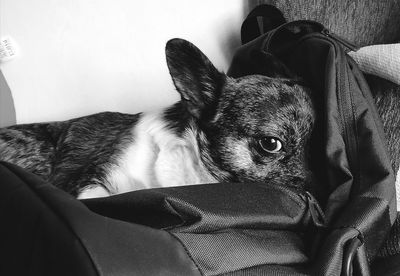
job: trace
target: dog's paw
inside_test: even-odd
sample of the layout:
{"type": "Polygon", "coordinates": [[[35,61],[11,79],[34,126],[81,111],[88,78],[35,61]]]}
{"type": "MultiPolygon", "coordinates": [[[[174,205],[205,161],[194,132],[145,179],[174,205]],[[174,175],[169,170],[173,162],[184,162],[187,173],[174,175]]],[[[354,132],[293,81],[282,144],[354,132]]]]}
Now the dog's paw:
{"type": "Polygon", "coordinates": [[[102,197],[106,197],[111,196],[110,192],[108,190],[101,186],[89,186],[87,187],[86,187],[78,194],[77,199],[85,199],[102,197]]]}

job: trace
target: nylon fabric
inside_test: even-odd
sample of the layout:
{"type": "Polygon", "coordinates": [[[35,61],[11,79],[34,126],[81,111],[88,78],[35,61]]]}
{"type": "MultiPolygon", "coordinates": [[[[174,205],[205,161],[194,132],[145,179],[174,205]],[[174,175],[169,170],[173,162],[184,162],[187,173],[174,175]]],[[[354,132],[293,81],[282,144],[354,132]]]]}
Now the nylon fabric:
{"type": "Polygon", "coordinates": [[[352,262],[355,275],[368,276],[370,263],[378,265],[372,271],[390,271],[383,266],[390,261],[378,257],[392,255],[390,262],[398,261],[398,232],[396,228],[390,233],[391,241],[381,247],[396,218],[395,178],[389,160],[382,126],[364,77],[353,60],[349,57],[337,36],[331,35],[321,24],[310,21],[298,21],[285,24],[243,45],[237,52],[228,71],[228,75],[235,77],[251,74],[262,74],[272,77],[287,77],[310,86],[318,115],[315,130],[316,136],[312,138],[311,167],[315,172],[316,183],[306,188],[315,196],[324,208],[327,222],[319,227],[315,226],[316,216],[323,217],[314,198],[303,190],[295,189],[291,183],[281,187],[272,181],[265,183],[227,183],[144,190],[103,198],[79,201],[18,167],[0,162],[0,220],[7,225],[0,227],[0,233],[5,241],[0,248],[0,274],[11,275],[14,270],[28,275],[122,275],[343,275],[344,264],[349,263],[349,248],[355,249],[355,257],[352,262]],[[255,52],[261,52],[264,59],[259,59],[255,52]]]}
{"type": "Polygon", "coordinates": [[[258,266],[249,268],[248,269],[231,272],[224,274],[220,275],[227,276],[281,276],[285,276],[289,275],[298,276],[302,276],[309,275],[309,273],[304,267],[300,266],[293,265],[291,266],[285,265],[287,266],[279,265],[266,265],[262,266],[258,266]]]}
{"type": "Polygon", "coordinates": [[[309,248],[304,242],[306,236],[304,232],[310,232],[312,222],[307,198],[303,191],[293,188],[283,187],[272,183],[226,183],[155,189],[138,191],[106,198],[85,200],[83,201],[92,211],[102,215],[124,220],[131,223],[141,223],[152,227],[165,229],[181,242],[204,275],[217,275],[250,267],[268,264],[283,264],[304,263],[308,261],[309,248]],[[166,217],[172,224],[165,223],[166,217]],[[161,222],[157,223],[158,218],[161,222]]]}
{"type": "Polygon", "coordinates": [[[395,181],[388,154],[382,126],[366,81],[355,63],[346,53],[342,41],[318,23],[310,21],[294,21],[286,24],[242,46],[237,52],[228,71],[231,76],[238,77],[254,73],[250,68],[256,68],[256,73],[274,77],[270,73],[273,69],[267,67],[275,65],[253,65],[264,61],[254,60],[251,53],[255,51],[263,51],[284,63],[276,68],[285,66],[304,81],[312,89],[317,115],[315,131],[319,135],[312,142],[312,168],[316,175],[317,182],[310,189],[325,208],[327,218],[329,224],[318,250],[317,259],[312,262],[312,271],[320,275],[338,275],[342,274],[343,252],[352,239],[359,238],[362,242],[354,262],[360,268],[357,273],[368,273],[367,261],[372,262],[396,218],[395,181]]]}
{"type": "Polygon", "coordinates": [[[80,242],[79,237],[73,233],[62,219],[39,198],[35,195],[35,191],[31,190],[27,182],[36,182],[39,186],[41,182],[38,177],[31,175],[26,175],[26,179],[22,179],[19,173],[0,163],[0,219],[2,223],[0,230],[1,239],[0,254],[0,275],[66,275],[99,275],[97,270],[87,252],[80,242]]]}
{"type": "MultiPolygon", "coordinates": [[[[82,203],[66,193],[46,183],[39,178],[11,164],[0,163],[0,171],[9,170],[19,182],[9,177],[1,178],[1,188],[8,182],[10,192],[17,193],[21,192],[24,196],[34,199],[35,203],[23,202],[30,210],[35,211],[44,204],[46,212],[50,211],[62,222],[56,230],[52,226],[46,225],[45,231],[53,234],[48,236],[53,238],[50,243],[46,243],[46,235],[43,240],[36,238],[32,240],[47,251],[60,242],[66,242],[74,236],[76,241],[72,243],[74,249],[62,251],[63,247],[57,247],[57,251],[52,252],[59,261],[55,263],[53,274],[43,274],[47,275],[178,275],[202,275],[180,243],[167,232],[135,224],[130,224],[95,214],[85,207],[82,203]],[[82,262],[87,266],[92,263],[98,273],[94,274],[89,270],[73,273],[73,266],[82,262]],[[63,268],[62,262],[71,259],[71,268],[67,267],[61,272],[57,270],[63,268]],[[82,255],[82,251],[87,253],[90,257],[74,260],[82,255]],[[69,234],[60,235],[56,238],[52,236],[63,233],[68,230],[69,234]],[[28,189],[31,195],[24,195],[28,189]]],[[[30,224],[29,220],[22,216],[18,226],[25,230],[20,234],[35,232],[42,229],[30,224]]],[[[20,207],[15,203],[20,203],[19,196],[11,199],[7,202],[7,213],[16,215],[20,207]]],[[[3,258],[2,265],[6,266],[7,271],[12,271],[11,263],[3,261],[11,259],[5,253],[2,246],[3,258]]],[[[22,275],[44,275],[35,270],[28,269],[27,273],[22,275]]],[[[40,265],[52,259],[39,254],[40,265]]],[[[15,250],[23,250],[23,246],[17,246],[15,250]]],[[[44,212],[45,219],[49,216],[44,212]]],[[[9,238],[17,235],[10,234],[9,238]]],[[[26,261],[31,262],[28,257],[26,261]]]]}
{"type": "Polygon", "coordinates": [[[308,262],[307,252],[302,233],[289,231],[278,231],[239,229],[228,230],[201,234],[185,233],[173,233],[177,238],[183,242],[205,275],[219,275],[223,273],[260,265],[269,264],[303,264],[308,262]]]}
{"type": "Polygon", "coordinates": [[[98,214],[133,223],[143,224],[154,228],[165,229],[174,233],[182,232],[191,233],[203,233],[225,229],[244,229],[295,230],[302,231],[311,224],[306,197],[303,191],[293,188],[283,187],[271,182],[269,183],[227,183],[211,184],[164,188],[142,190],[118,195],[112,197],[83,200],[85,205],[98,214]]]}

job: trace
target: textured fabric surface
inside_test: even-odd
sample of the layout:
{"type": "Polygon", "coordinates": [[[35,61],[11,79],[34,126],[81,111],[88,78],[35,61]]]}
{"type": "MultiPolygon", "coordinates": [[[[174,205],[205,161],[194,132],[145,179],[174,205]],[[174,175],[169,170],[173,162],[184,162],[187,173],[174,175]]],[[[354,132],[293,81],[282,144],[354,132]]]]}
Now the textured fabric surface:
{"type": "MultiPolygon", "coordinates": [[[[319,197],[324,199],[324,192],[329,194],[325,210],[331,226],[318,251],[317,258],[313,263],[314,275],[341,275],[348,247],[359,238],[364,243],[357,256],[357,262],[364,272],[368,270],[367,259],[373,260],[396,218],[395,178],[385,146],[383,129],[363,75],[354,60],[349,58],[339,45],[341,41],[334,37],[322,35],[318,30],[318,25],[310,23],[310,29],[304,21],[293,28],[289,25],[282,27],[243,46],[234,57],[229,73],[237,77],[243,73],[244,64],[253,69],[251,52],[257,47],[276,56],[290,69],[307,83],[316,94],[317,106],[323,107],[322,114],[326,115],[321,129],[326,135],[321,138],[328,140],[321,143],[324,156],[316,155],[317,160],[322,157],[326,164],[326,174],[319,178],[325,180],[319,186],[323,188],[319,197]],[[309,35],[294,46],[290,45],[291,41],[311,30],[315,32],[314,36],[309,35]]],[[[321,162],[315,164],[321,169],[321,162]]]]}
{"type": "Polygon", "coordinates": [[[288,188],[272,181],[268,183],[225,183],[164,188],[143,190],[117,195],[111,197],[91,199],[83,201],[89,209],[100,215],[135,224],[147,225],[156,228],[163,228],[176,238],[182,244],[199,268],[203,275],[217,275],[256,266],[262,266],[267,270],[271,264],[304,265],[309,259],[309,253],[315,232],[312,226],[310,198],[296,187],[288,188]]]}
{"type": "Polygon", "coordinates": [[[308,270],[301,266],[291,265],[293,266],[285,265],[264,265],[262,266],[257,266],[245,269],[246,270],[241,270],[230,272],[225,274],[221,274],[221,276],[285,276],[289,275],[294,276],[300,276],[311,275],[308,270]]]}
{"type": "Polygon", "coordinates": [[[338,35],[360,46],[378,44],[395,43],[400,40],[400,1],[395,0],[383,1],[372,0],[344,1],[320,0],[300,0],[296,1],[290,0],[257,0],[249,2],[250,9],[260,4],[269,4],[275,6],[280,9],[288,22],[296,20],[301,20],[305,19],[317,21],[325,26],[338,35]]]}
{"type": "Polygon", "coordinates": [[[171,275],[200,276],[201,274],[181,244],[167,232],[136,224],[132,224],[98,215],[90,211],[81,202],[70,195],[45,182],[40,178],[13,165],[0,162],[0,220],[3,224],[0,228],[0,235],[3,239],[0,248],[0,275],[94,275],[171,275]]]}
{"type": "Polygon", "coordinates": [[[396,172],[396,194],[398,210],[399,212],[400,196],[400,174],[399,170],[400,166],[400,130],[399,132],[400,118],[398,115],[398,111],[400,111],[400,85],[394,83],[390,81],[371,74],[365,74],[366,79],[373,94],[375,103],[380,117],[382,121],[387,142],[388,150],[394,172],[396,172]]]}
{"type": "Polygon", "coordinates": [[[392,256],[400,253],[400,215],[398,212],[397,218],[386,241],[383,245],[379,252],[378,256],[381,258],[384,257],[392,256]]]}
{"type": "Polygon", "coordinates": [[[350,52],[349,55],[356,61],[360,68],[363,72],[375,75],[386,79],[398,84],[400,84],[400,43],[395,44],[375,45],[360,48],[357,52],[350,52]]]}
{"type": "Polygon", "coordinates": [[[284,265],[305,264],[309,259],[307,255],[302,233],[297,233],[293,231],[277,231],[241,229],[229,229],[221,231],[201,234],[197,233],[178,233],[174,234],[186,247],[204,275],[219,275],[225,272],[231,272],[251,267],[268,264],[279,264],[284,265]]]}

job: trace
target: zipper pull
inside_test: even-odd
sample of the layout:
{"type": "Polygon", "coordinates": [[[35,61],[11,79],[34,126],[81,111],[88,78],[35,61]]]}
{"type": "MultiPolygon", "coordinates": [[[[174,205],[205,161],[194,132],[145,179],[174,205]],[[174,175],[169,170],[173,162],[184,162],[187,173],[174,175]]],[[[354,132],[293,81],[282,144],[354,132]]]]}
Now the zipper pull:
{"type": "Polygon", "coordinates": [[[336,41],[344,46],[349,49],[353,51],[357,51],[361,48],[359,47],[345,39],[331,32],[327,29],[326,28],[321,31],[321,33],[324,35],[336,41]]]}
{"type": "Polygon", "coordinates": [[[306,194],[307,201],[309,210],[310,210],[311,217],[313,221],[315,226],[320,227],[322,228],[326,226],[326,220],[325,216],[316,199],[307,191],[305,194],[306,194]]]}

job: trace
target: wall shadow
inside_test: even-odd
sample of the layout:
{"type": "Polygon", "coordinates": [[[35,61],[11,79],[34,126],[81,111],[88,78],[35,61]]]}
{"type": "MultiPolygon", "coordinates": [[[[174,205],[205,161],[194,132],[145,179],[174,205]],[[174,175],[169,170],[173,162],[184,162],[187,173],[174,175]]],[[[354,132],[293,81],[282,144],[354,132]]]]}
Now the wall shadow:
{"type": "Polygon", "coordinates": [[[0,127],[3,127],[15,124],[16,122],[16,115],[14,103],[10,89],[5,79],[3,74],[0,69],[0,127]]]}

